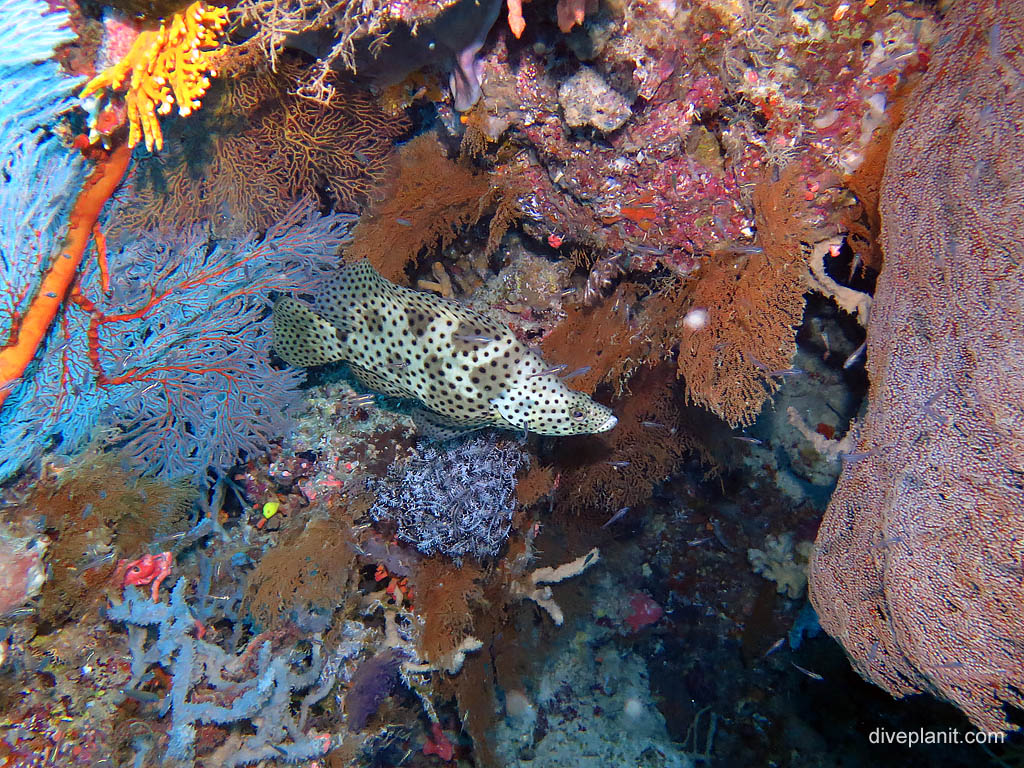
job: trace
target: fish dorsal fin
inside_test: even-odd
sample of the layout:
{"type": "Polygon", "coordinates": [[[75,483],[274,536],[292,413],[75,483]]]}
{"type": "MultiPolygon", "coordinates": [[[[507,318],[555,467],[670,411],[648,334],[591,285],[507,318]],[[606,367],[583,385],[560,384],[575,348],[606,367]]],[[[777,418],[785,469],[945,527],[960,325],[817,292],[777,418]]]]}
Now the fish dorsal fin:
{"type": "Polygon", "coordinates": [[[353,278],[359,278],[367,280],[378,281],[383,280],[381,275],[366,257],[357,261],[347,264],[341,270],[344,274],[353,278]]]}
{"type": "Polygon", "coordinates": [[[336,328],[306,305],[290,297],[283,297],[274,304],[272,324],[272,346],[275,352],[290,365],[301,367],[322,365],[344,359],[345,355],[344,346],[336,328]]]}

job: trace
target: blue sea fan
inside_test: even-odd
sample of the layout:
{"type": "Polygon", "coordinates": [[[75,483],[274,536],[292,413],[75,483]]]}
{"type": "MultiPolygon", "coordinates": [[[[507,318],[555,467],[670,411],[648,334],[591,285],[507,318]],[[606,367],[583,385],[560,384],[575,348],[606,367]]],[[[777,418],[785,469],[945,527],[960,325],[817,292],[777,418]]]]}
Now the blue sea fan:
{"type": "MultiPolygon", "coordinates": [[[[104,286],[95,251],[86,254],[77,301],[67,301],[47,339],[0,409],[0,482],[51,448],[71,456],[96,436],[122,446],[127,456],[145,470],[165,478],[205,478],[208,467],[228,467],[241,451],[256,452],[287,427],[285,412],[296,396],[301,373],[270,367],[265,307],[270,291],[298,291],[318,272],[335,267],[335,252],[347,234],[350,216],[320,217],[299,206],[258,240],[254,236],[215,243],[199,228],[163,238],[142,238],[109,255],[110,285],[104,286]]],[[[31,300],[66,231],[71,205],[84,180],[84,163],[52,133],[53,124],[70,105],[70,90],[77,82],[61,74],[51,58],[54,46],[73,38],[65,14],[50,12],[46,4],[32,0],[0,0],[0,175],[0,342],[8,340],[31,300]]]]}
{"type": "Polygon", "coordinates": [[[75,36],[70,28],[67,13],[53,9],[48,3],[37,0],[0,0],[0,68],[15,68],[42,62],[50,58],[57,46],[73,40],[75,36]]]}
{"type": "MultiPolygon", "coordinates": [[[[86,171],[77,153],[68,150],[52,132],[53,123],[71,106],[70,92],[78,80],[62,75],[56,63],[50,60],[54,46],[73,39],[66,13],[51,11],[46,3],[33,0],[0,0],[0,135],[0,342],[6,342],[18,317],[22,315],[40,281],[48,260],[56,253],[65,230],[68,212],[86,171]]],[[[17,401],[24,400],[23,381],[13,384],[13,393],[0,413],[0,480],[9,476],[21,465],[21,457],[31,454],[40,441],[33,432],[34,420],[26,420],[17,401]]]]}
{"type": "MultiPolygon", "coordinates": [[[[80,282],[81,299],[68,302],[29,382],[18,391],[19,427],[35,436],[37,452],[59,437],[59,452],[71,455],[98,433],[105,443],[119,445],[127,458],[147,472],[168,479],[188,477],[200,483],[209,469],[233,465],[240,451],[257,452],[288,428],[287,410],[296,399],[303,374],[292,369],[278,370],[270,366],[268,301],[271,291],[296,292],[336,266],[335,252],[345,240],[353,217],[339,214],[322,217],[300,204],[260,239],[254,236],[214,242],[205,228],[195,227],[175,235],[147,235],[108,255],[110,286],[105,292],[96,254],[88,255],[80,282]]],[[[17,460],[0,447],[0,459],[17,460]]]]}

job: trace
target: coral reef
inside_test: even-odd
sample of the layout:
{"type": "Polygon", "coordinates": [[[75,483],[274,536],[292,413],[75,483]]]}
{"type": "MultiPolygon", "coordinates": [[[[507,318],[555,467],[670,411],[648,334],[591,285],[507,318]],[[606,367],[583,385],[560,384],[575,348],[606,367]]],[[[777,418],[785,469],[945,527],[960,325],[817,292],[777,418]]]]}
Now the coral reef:
{"type": "MultiPolygon", "coordinates": [[[[665,722],[651,694],[648,671],[641,656],[616,644],[614,631],[590,621],[573,636],[562,640],[546,650],[543,667],[525,690],[505,690],[503,714],[496,728],[500,764],[510,766],[542,766],[546,768],[563,765],[567,755],[575,755],[575,764],[583,766],[616,765],[654,765],[676,768],[692,768],[699,758],[687,752],[667,736],[665,722]],[[537,727],[538,720],[547,727],[537,727]]],[[[597,588],[595,605],[604,604],[617,587],[605,576],[597,588]]]]}
{"type": "Polygon", "coordinates": [[[1022,588],[1020,575],[1022,455],[1022,291],[1024,184],[1019,158],[1024,152],[1021,56],[1024,4],[965,2],[955,6],[946,21],[934,63],[907,102],[904,122],[894,135],[884,177],[880,207],[884,258],[868,327],[867,366],[871,381],[868,407],[855,451],[846,455],[844,470],[818,535],[810,570],[811,597],[824,628],[842,643],[859,673],[897,697],[924,691],[957,704],[980,730],[1013,729],[1006,707],[1023,707],[1024,659],[1020,649],[1022,588]]]}
{"type": "Polygon", "coordinates": [[[51,541],[47,565],[49,575],[38,609],[39,619],[56,626],[80,618],[94,609],[104,596],[100,587],[111,575],[118,559],[138,557],[152,543],[173,535],[186,523],[191,513],[195,492],[186,485],[165,483],[149,478],[141,478],[125,467],[122,456],[114,452],[104,453],[92,448],[57,470],[54,475],[40,479],[12,509],[23,530],[44,530],[51,541]]]}
{"type": "Polygon", "coordinates": [[[146,470],[166,478],[187,478],[204,483],[208,466],[225,468],[233,464],[240,450],[258,451],[288,423],[282,411],[296,398],[299,375],[270,366],[264,310],[270,290],[294,289],[330,265],[335,251],[345,237],[349,220],[343,215],[320,216],[298,204],[258,241],[253,235],[210,245],[207,232],[197,227],[170,235],[140,239],[85,266],[71,294],[71,302],[30,375],[23,380],[2,411],[6,438],[0,457],[9,471],[37,458],[59,434],[62,452],[69,456],[82,448],[96,429],[107,429],[105,443],[123,445],[125,454],[146,470]]]}
{"type": "MultiPolygon", "coordinates": [[[[26,379],[31,378],[31,364],[51,327],[88,245],[93,228],[106,201],[126,170],[129,153],[124,150],[98,163],[87,180],[80,162],[64,148],[49,126],[70,106],[67,96],[73,81],[61,75],[55,63],[49,60],[54,46],[69,39],[66,13],[47,13],[42,3],[12,3],[5,9],[7,18],[20,18],[19,26],[3,25],[0,40],[4,53],[0,60],[0,73],[10,86],[5,97],[0,125],[0,159],[4,172],[0,189],[6,214],[0,222],[0,276],[3,288],[0,309],[0,328],[5,339],[0,354],[0,407],[13,395],[15,401],[24,396],[26,379]],[[76,189],[82,189],[76,202],[72,200],[76,189]]],[[[10,405],[0,413],[6,451],[0,452],[0,478],[10,477],[30,450],[31,440],[18,435],[19,421],[10,405]]]]}
{"type": "Polygon", "coordinates": [[[312,759],[330,751],[332,736],[305,730],[308,709],[328,693],[330,686],[318,685],[324,669],[320,643],[314,641],[306,668],[297,670],[286,654],[272,655],[272,642],[255,640],[238,656],[229,656],[218,646],[194,636],[197,621],[185,601],[185,579],[180,579],[166,604],[147,600],[134,588],[127,589],[124,602],[107,610],[109,619],[128,625],[132,675],[126,689],[135,689],[144,683],[153,664],[165,666],[171,675],[171,688],[161,705],[162,712],[171,714],[172,724],[165,759],[181,762],[193,761],[198,726],[204,723],[226,725],[248,719],[255,727],[255,734],[234,741],[221,757],[220,764],[229,767],[251,764],[274,757],[291,762],[312,759]],[[303,694],[301,712],[297,719],[289,706],[294,694],[303,694]],[[156,638],[147,643],[149,627],[156,629],[156,638]]]}
{"type": "MultiPolygon", "coordinates": [[[[520,199],[522,229],[588,273],[587,282],[568,303],[568,318],[546,336],[545,347],[562,352],[569,364],[588,357],[587,390],[602,382],[621,392],[635,370],[673,355],[690,399],[735,425],[750,425],[789,367],[809,279],[806,263],[810,246],[857,223],[856,246],[866,254],[874,241],[870,173],[852,182],[866,197],[858,204],[844,187],[844,175],[861,167],[867,155],[875,172],[886,137],[885,106],[926,63],[935,20],[915,10],[837,4],[791,15],[772,4],[737,8],[711,2],[610,6],[600,9],[565,41],[574,57],[565,55],[563,45],[539,33],[526,48],[501,39],[484,55],[481,104],[466,118],[466,138],[492,143],[493,174],[528,181],[520,199]],[[594,109],[603,103],[595,91],[619,96],[610,121],[581,117],[579,105],[594,109]],[[692,310],[707,320],[695,326],[685,323],[692,310]]],[[[512,28],[526,36],[518,3],[509,7],[512,28]]]]}
{"type": "Polygon", "coordinates": [[[591,126],[600,132],[609,133],[621,127],[633,115],[629,103],[621,94],[616,93],[592,68],[584,67],[560,86],[557,99],[562,108],[566,124],[572,128],[591,126]]]}
{"type": "Polygon", "coordinates": [[[687,399],[712,411],[732,426],[752,423],[767,396],[779,386],[777,377],[790,368],[795,348],[795,331],[803,315],[806,265],[800,241],[808,239],[808,218],[799,188],[798,169],[792,166],[783,171],[778,182],[760,181],[754,193],[758,246],[729,254],[713,263],[700,275],[689,298],[694,306],[707,312],[708,323],[689,328],[683,322],[677,366],[686,382],[687,399]]]}
{"type": "Polygon", "coordinates": [[[615,429],[604,435],[581,439],[558,447],[553,457],[554,465],[561,474],[558,485],[559,514],[586,515],[591,522],[604,523],[616,511],[644,503],[659,484],[669,478],[680,466],[685,458],[696,451],[712,467],[713,459],[690,429],[684,414],[685,409],[676,392],[670,387],[672,372],[668,365],[642,371],[631,381],[632,396],[624,400],[618,412],[619,422],[615,429]]]}
{"type": "Polygon", "coordinates": [[[329,5],[310,0],[241,0],[233,9],[239,22],[253,30],[252,36],[236,45],[235,55],[250,59],[252,51],[258,51],[275,70],[282,50],[289,46],[308,52],[317,59],[304,75],[297,92],[312,100],[328,104],[338,95],[332,84],[334,70],[385,72],[395,80],[430,63],[433,52],[449,54],[452,58],[475,37],[486,34],[496,17],[497,0],[481,3],[462,0],[416,0],[409,2],[345,0],[329,5]]]}
{"type": "Polygon", "coordinates": [[[310,615],[329,616],[337,606],[339,597],[350,591],[355,572],[354,565],[356,549],[350,533],[342,521],[331,519],[311,519],[297,535],[284,536],[260,558],[258,565],[248,574],[245,599],[242,607],[260,629],[276,629],[310,615]]]}
{"type": "Polygon", "coordinates": [[[242,0],[228,9],[165,0],[0,0],[0,765],[480,766],[885,764],[861,731],[873,725],[1011,729],[1020,700],[1020,1],[242,0]],[[530,364],[505,399],[482,375],[472,400],[429,366],[500,340],[530,364]],[[452,425],[392,399],[425,381],[430,401],[464,417],[469,406],[518,431],[417,445],[413,424],[451,435],[452,425]],[[804,597],[807,541],[814,536],[838,473],[842,479],[819,536],[810,578],[822,625],[842,643],[816,637],[817,615],[804,597]],[[394,283],[420,290],[399,318],[366,276],[369,262],[394,283]],[[587,414],[554,407],[566,395],[592,406],[608,429],[600,434],[561,436],[587,414]],[[425,314],[481,327],[446,333],[431,363],[425,314]],[[320,357],[307,373],[284,366],[312,352],[360,344],[366,359],[320,357]],[[334,281],[338,263],[366,260],[343,293],[334,281]],[[80,111],[58,66],[88,82],[80,111]]]}
{"type": "Polygon", "coordinates": [[[487,251],[493,251],[515,215],[515,203],[484,174],[477,173],[448,159],[435,136],[426,133],[405,144],[399,152],[399,171],[391,186],[391,194],[371,208],[354,229],[352,242],[345,250],[346,261],[353,262],[365,258],[388,280],[402,283],[406,267],[416,262],[422,251],[449,246],[464,226],[475,223],[487,214],[492,214],[487,251]]]}
{"type": "Polygon", "coordinates": [[[0,616],[4,616],[20,608],[39,593],[47,577],[44,559],[48,542],[44,537],[16,537],[6,528],[0,528],[0,616]]]}
{"type": "Polygon", "coordinates": [[[762,549],[749,548],[747,552],[748,560],[754,572],[776,583],[779,594],[784,594],[791,599],[798,599],[803,595],[807,582],[807,564],[811,551],[812,543],[806,540],[795,545],[793,532],[787,532],[777,536],[771,535],[766,539],[762,549]]]}

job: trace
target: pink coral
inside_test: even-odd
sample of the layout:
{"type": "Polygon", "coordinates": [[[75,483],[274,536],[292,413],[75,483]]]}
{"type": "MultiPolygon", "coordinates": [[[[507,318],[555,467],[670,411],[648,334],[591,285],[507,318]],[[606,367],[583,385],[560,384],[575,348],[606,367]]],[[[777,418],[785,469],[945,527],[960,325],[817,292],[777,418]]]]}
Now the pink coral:
{"type": "Polygon", "coordinates": [[[47,545],[46,539],[33,537],[17,538],[0,531],[0,616],[10,613],[23,605],[38,593],[46,579],[45,567],[43,559],[47,545]]]}
{"type": "Polygon", "coordinates": [[[173,562],[173,558],[170,552],[164,552],[158,555],[147,554],[131,562],[122,559],[118,564],[117,573],[121,578],[123,586],[138,586],[151,585],[151,596],[153,601],[157,603],[159,596],[159,588],[162,582],[170,575],[173,562]]]}
{"type": "Polygon", "coordinates": [[[624,621],[634,633],[645,627],[654,624],[662,618],[664,612],[662,607],[652,598],[644,593],[636,592],[631,595],[629,602],[630,613],[626,617],[624,621]]]}

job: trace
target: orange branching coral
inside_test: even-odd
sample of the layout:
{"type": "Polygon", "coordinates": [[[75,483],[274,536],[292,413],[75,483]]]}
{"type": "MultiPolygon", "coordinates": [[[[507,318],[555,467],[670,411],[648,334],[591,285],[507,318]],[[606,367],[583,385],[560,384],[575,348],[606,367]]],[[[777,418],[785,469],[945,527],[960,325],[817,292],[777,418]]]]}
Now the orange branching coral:
{"type": "Polygon", "coordinates": [[[598,4],[596,0],[559,0],[557,6],[557,19],[560,30],[564,33],[570,32],[574,26],[583,24],[586,14],[595,12],[598,4]]]}
{"type": "Polygon", "coordinates": [[[129,128],[128,146],[133,147],[144,138],[147,149],[163,149],[163,136],[156,116],[168,114],[176,103],[180,116],[187,116],[201,105],[201,100],[210,85],[210,78],[216,74],[211,53],[220,47],[220,38],[227,23],[227,8],[207,6],[202,0],[198,0],[184,11],[173,16],[169,22],[161,23],[159,30],[141,32],[122,60],[90,80],[81,93],[82,99],[105,88],[120,90],[130,74],[125,99],[129,128]]]}
{"type": "Polygon", "coordinates": [[[575,439],[560,446],[556,465],[562,474],[559,486],[562,502],[558,507],[602,521],[623,507],[640,505],[649,498],[656,485],[671,476],[688,455],[698,451],[705,463],[713,464],[711,457],[685,427],[682,404],[674,386],[675,378],[670,365],[663,365],[653,369],[642,369],[630,382],[631,394],[621,400],[615,409],[619,422],[615,429],[602,435],[575,439]]]}
{"type": "Polygon", "coordinates": [[[546,358],[573,367],[590,365],[590,370],[576,380],[575,387],[591,393],[602,382],[621,394],[634,373],[643,365],[654,365],[675,355],[678,374],[685,379],[688,400],[705,407],[732,425],[752,423],[766,398],[779,386],[773,375],[788,368],[795,349],[795,329],[801,320],[804,303],[806,264],[804,243],[819,239],[807,223],[809,219],[797,169],[794,165],[777,183],[761,182],[754,193],[758,227],[758,246],[711,254],[705,266],[691,281],[659,286],[645,297],[647,289],[624,281],[594,308],[576,307],[543,341],[546,358]]]}
{"type": "Polygon", "coordinates": [[[883,257],[879,241],[881,234],[881,220],[878,208],[880,200],[882,179],[893,136],[902,121],[904,104],[907,96],[912,90],[912,84],[902,88],[886,111],[886,123],[874,131],[871,141],[864,150],[864,162],[845,179],[846,186],[857,196],[858,204],[843,210],[840,215],[840,228],[847,233],[846,241],[862,265],[877,271],[881,269],[883,257]]]}
{"type": "Polygon", "coordinates": [[[691,309],[706,312],[706,323],[681,324],[677,371],[685,378],[687,399],[710,410],[733,426],[752,423],[768,396],[779,387],[775,373],[789,368],[795,349],[795,330],[801,320],[804,306],[806,260],[802,241],[812,240],[803,198],[798,189],[798,167],[791,166],[777,183],[759,182],[754,195],[759,248],[718,255],[703,269],[688,296],[691,309]]]}
{"type": "Polygon", "coordinates": [[[346,594],[356,595],[354,586],[358,581],[358,571],[353,566],[356,552],[346,526],[335,520],[316,519],[310,521],[298,535],[278,544],[267,552],[249,576],[243,605],[262,629],[276,629],[296,617],[296,611],[315,609],[330,611],[342,602],[346,594]]]}
{"type": "Polygon", "coordinates": [[[554,485],[555,474],[552,468],[533,464],[525,474],[517,478],[516,487],[516,497],[521,509],[530,507],[544,496],[550,493],[554,485]]]}
{"type": "Polygon", "coordinates": [[[55,319],[77,274],[86,250],[93,237],[99,217],[108,200],[123,180],[131,158],[131,150],[122,145],[107,153],[102,153],[79,194],[69,216],[68,232],[61,251],[53,260],[28,309],[12,329],[11,337],[0,351],[0,407],[12,389],[10,385],[20,377],[32,361],[55,319]]]}
{"type": "Polygon", "coordinates": [[[405,145],[400,152],[400,171],[387,198],[374,205],[353,230],[353,241],[346,249],[346,260],[355,261],[365,258],[388,280],[402,282],[406,265],[416,262],[421,250],[448,246],[463,228],[478,221],[487,214],[495,212],[487,248],[496,248],[501,235],[514,215],[514,197],[501,191],[486,175],[477,173],[448,159],[436,137],[425,133],[405,145]]]}
{"type": "Polygon", "coordinates": [[[513,34],[516,38],[520,38],[526,26],[522,13],[522,4],[523,0],[507,0],[508,18],[508,25],[513,34]]]}
{"type": "MultiPolygon", "coordinates": [[[[582,25],[587,13],[592,13],[596,11],[598,5],[597,0],[558,0],[556,13],[559,28],[564,33],[570,32],[574,26],[582,25]]],[[[526,25],[522,13],[522,6],[523,0],[506,0],[508,12],[508,25],[516,38],[521,37],[526,25]]]]}
{"type": "Polygon", "coordinates": [[[282,62],[279,74],[257,72],[234,78],[205,115],[202,138],[190,134],[180,143],[175,141],[164,158],[143,163],[136,179],[132,205],[121,212],[119,225],[130,231],[178,227],[199,221],[210,221],[218,235],[235,235],[247,230],[261,230],[280,219],[296,200],[325,191],[339,210],[356,211],[384,181],[391,171],[392,141],[407,128],[405,116],[387,117],[361,92],[345,89],[329,105],[302,99],[292,93],[300,69],[291,62],[282,62]],[[197,158],[193,146],[203,147],[197,158]]]}
{"type": "Polygon", "coordinates": [[[468,564],[458,567],[449,561],[441,558],[432,558],[421,562],[416,568],[413,579],[416,612],[425,620],[420,638],[420,649],[424,658],[430,663],[446,666],[451,655],[462,642],[471,636],[473,627],[472,604],[480,600],[483,594],[480,584],[483,576],[481,571],[468,564]]]}
{"type": "Polygon", "coordinates": [[[572,388],[592,394],[599,384],[606,381],[614,386],[620,395],[629,375],[644,362],[637,354],[636,346],[641,336],[640,329],[631,326],[629,317],[630,307],[636,303],[636,286],[623,282],[612,295],[595,307],[578,306],[570,308],[565,319],[558,324],[542,343],[545,358],[554,364],[566,364],[569,371],[588,368],[586,372],[569,381],[572,388]]]}

